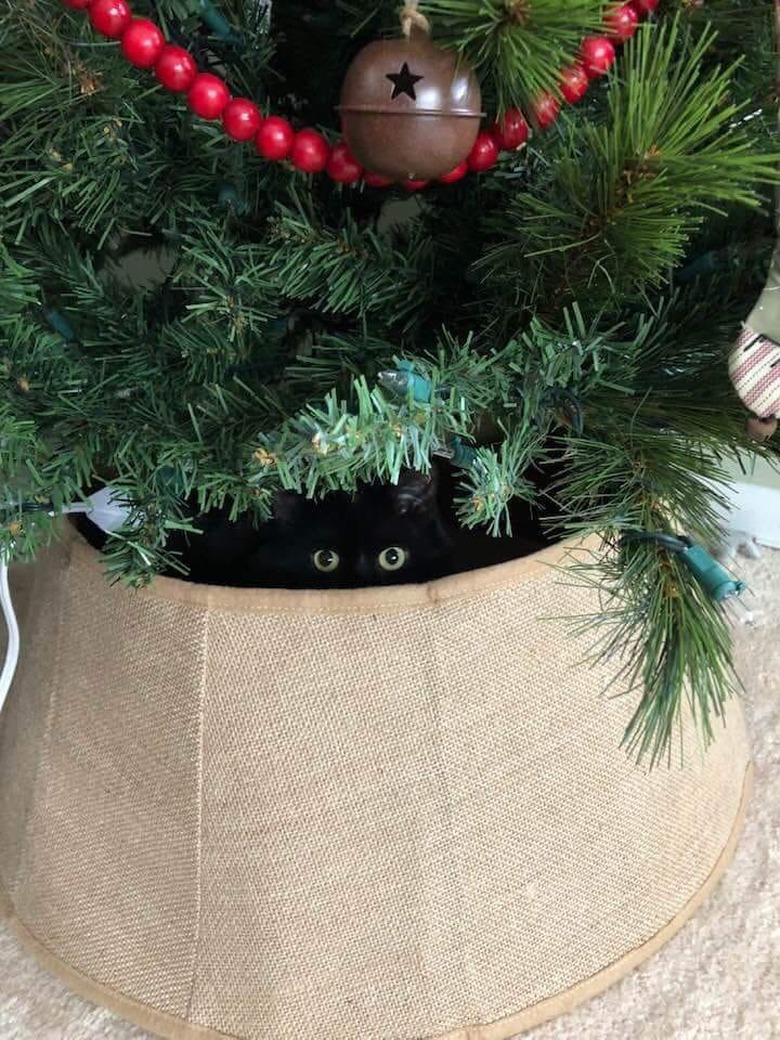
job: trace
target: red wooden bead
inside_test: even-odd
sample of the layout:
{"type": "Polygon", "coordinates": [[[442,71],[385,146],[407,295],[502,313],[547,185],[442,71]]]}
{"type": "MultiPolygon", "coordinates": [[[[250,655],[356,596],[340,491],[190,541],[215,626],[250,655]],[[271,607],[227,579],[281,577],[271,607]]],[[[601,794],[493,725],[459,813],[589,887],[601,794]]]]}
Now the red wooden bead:
{"type": "Polygon", "coordinates": [[[537,125],[543,129],[547,128],[555,122],[560,112],[560,105],[557,99],[550,93],[544,92],[535,99],[532,105],[532,115],[537,125]]]}
{"type": "Polygon", "coordinates": [[[132,15],[129,7],[125,0],[94,0],[89,9],[89,17],[94,28],[103,35],[113,39],[121,37],[131,20],[132,15]]]}
{"type": "Polygon", "coordinates": [[[164,46],[155,65],[155,75],[159,82],[167,89],[174,92],[184,92],[189,88],[197,73],[197,66],[191,55],[183,48],[170,44],[164,46]]]}
{"type": "Polygon", "coordinates": [[[222,113],[222,120],[223,126],[228,136],[237,141],[246,141],[254,138],[262,122],[262,118],[258,107],[250,100],[243,98],[236,98],[229,101],[222,113]]]}
{"type": "Polygon", "coordinates": [[[226,83],[220,78],[210,73],[198,73],[193,80],[187,94],[188,105],[195,114],[207,120],[215,120],[219,118],[230,99],[230,94],[226,83]]]}
{"type": "Polygon", "coordinates": [[[350,151],[345,142],[339,141],[331,150],[328,160],[326,170],[331,179],[340,183],[355,183],[361,178],[363,170],[350,151]]]}
{"type": "Polygon", "coordinates": [[[368,186],[377,188],[386,187],[392,184],[392,180],[385,176],[368,171],[365,171],[363,175],[363,180],[368,186]]]}
{"type": "Polygon", "coordinates": [[[93,0],[63,0],[64,5],[73,10],[84,10],[89,7],[93,0]]]}
{"type": "Polygon", "coordinates": [[[466,160],[471,171],[482,172],[492,167],[497,162],[499,154],[499,147],[491,134],[487,131],[480,131],[472,148],[466,160]]]}
{"type": "Polygon", "coordinates": [[[577,63],[561,71],[561,93],[568,103],[573,104],[582,99],[587,92],[590,80],[587,73],[581,64],[577,63]]]}
{"type": "Polygon", "coordinates": [[[612,42],[604,37],[587,37],[583,40],[580,50],[581,59],[588,76],[592,78],[597,78],[605,74],[614,62],[615,58],[615,50],[612,42]]]}
{"type": "Polygon", "coordinates": [[[430,183],[426,180],[416,179],[409,179],[403,182],[403,186],[407,191],[412,192],[424,189],[430,183]]]}
{"type": "Polygon", "coordinates": [[[637,12],[640,16],[652,13],[658,7],[659,0],[632,0],[633,5],[637,12]]]}
{"type": "Polygon", "coordinates": [[[290,153],[295,137],[295,133],[289,122],[281,117],[270,116],[262,120],[255,139],[255,146],[260,155],[269,160],[278,161],[285,159],[290,153]]]}
{"type": "Polygon", "coordinates": [[[311,129],[303,129],[296,134],[290,154],[290,158],[293,165],[302,172],[311,174],[320,172],[325,169],[329,156],[329,145],[322,135],[311,129]]]}
{"type": "Polygon", "coordinates": [[[439,182],[446,184],[454,183],[462,179],[469,171],[469,163],[465,160],[450,171],[439,178],[439,182]]]}
{"type": "Polygon", "coordinates": [[[631,38],[637,30],[639,19],[638,12],[630,2],[611,7],[604,16],[604,24],[609,39],[622,43],[631,38]]]}
{"type": "Polygon", "coordinates": [[[141,68],[150,68],[155,64],[165,45],[163,34],[155,24],[145,19],[133,19],[121,37],[121,49],[125,57],[135,66],[141,68]]]}
{"type": "Polygon", "coordinates": [[[509,108],[491,128],[491,133],[499,148],[507,151],[519,149],[527,140],[529,135],[529,125],[521,112],[515,108],[509,108]]]}

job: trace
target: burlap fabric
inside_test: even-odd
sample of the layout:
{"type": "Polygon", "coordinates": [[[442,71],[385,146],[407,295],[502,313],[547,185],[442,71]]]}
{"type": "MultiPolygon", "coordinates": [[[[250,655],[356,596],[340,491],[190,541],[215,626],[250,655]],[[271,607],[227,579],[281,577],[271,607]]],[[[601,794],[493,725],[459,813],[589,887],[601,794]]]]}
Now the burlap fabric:
{"type": "Polygon", "coordinates": [[[647,775],[617,748],[635,699],[604,697],[610,670],[582,666],[584,644],[572,640],[561,617],[595,610],[591,592],[567,585],[551,567],[559,550],[418,587],[321,593],[206,588],[164,579],[142,593],[106,585],[94,553],[73,533],[19,576],[24,658],[0,725],[0,879],[6,908],[18,933],[77,990],[162,1035],[176,1038],[235,1037],[256,1040],[500,1040],[559,1012],[617,978],[671,936],[714,884],[733,850],[749,766],[741,709],[735,703],[715,745],[705,756],[686,728],[684,764],[647,775]]]}

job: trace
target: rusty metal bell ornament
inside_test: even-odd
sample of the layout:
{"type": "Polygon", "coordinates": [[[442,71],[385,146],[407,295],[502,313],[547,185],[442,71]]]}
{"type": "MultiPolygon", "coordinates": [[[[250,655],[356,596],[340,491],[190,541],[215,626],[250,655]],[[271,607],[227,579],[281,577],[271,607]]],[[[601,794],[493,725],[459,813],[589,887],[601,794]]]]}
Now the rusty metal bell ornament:
{"type": "Polygon", "coordinates": [[[436,179],[450,172],[468,156],[478,134],[482,114],[480,87],[473,70],[462,58],[435,45],[425,31],[414,28],[407,37],[373,42],[360,51],[347,71],[342,90],[340,108],[343,135],[354,156],[368,170],[396,181],[436,179]]]}

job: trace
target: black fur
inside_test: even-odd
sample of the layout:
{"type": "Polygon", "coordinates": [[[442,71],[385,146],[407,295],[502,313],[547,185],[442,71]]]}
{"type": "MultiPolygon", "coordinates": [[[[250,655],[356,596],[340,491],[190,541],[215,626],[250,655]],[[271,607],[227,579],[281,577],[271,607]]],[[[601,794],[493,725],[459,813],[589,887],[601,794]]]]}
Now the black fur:
{"type": "Polygon", "coordinates": [[[342,493],[331,493],[316,502],[288,492],[277,495],[273,519],[255,528],[247,518],[233,523],[222,514],[212,513],[195,523],[204,533],[185,537],[174,547],[189,570],[190,580],[212,584],[280,588],[342,588],[428,581],[452,570],[452,533],[438,501],[436,480],[421,474],[404,473],[398,485],[373,485],[364,487],[354,498],[342,493]]]}

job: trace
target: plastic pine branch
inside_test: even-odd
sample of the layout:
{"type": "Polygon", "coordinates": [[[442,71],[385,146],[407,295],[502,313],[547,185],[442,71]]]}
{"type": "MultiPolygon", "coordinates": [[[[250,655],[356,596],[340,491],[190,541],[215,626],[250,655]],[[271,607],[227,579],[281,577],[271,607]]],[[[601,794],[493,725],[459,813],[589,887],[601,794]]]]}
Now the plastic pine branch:
{"type": "Polygon", "coordinates": [[[625,50],[609,85],[606,119],[582,129],[568,122],[552,172],[532,189],[510,197],[507,228],[478,264],[487,277],[511,282],[521,268],[546,281],[556,275],[565,292],[564,298],[588,298],[596,309],[616,294],[636,296],[663,283],[670,269],[682,262],[688,245],[709,213],[735,205],[762,205],[761,185],[778,183],[777,156],[757,154],[751,147],[748,109],[730,99],[736,68],[709,68],[705,59],[715,37],[706,29],[694,40],[684,34],[679,20],[662,27],[643,27],[625,50]]]}
{"type": "Polygon", "coordinates": [[[436,38],[449,41],[468,57],[484,78],[487,91],[497,97],[501,111],[514,105],[528,111],[534,99],[547,92],[558,93],[560,69],[574,64],[583,37],[603,35],[604,29],[604,5],[601,0],[569,0],[564,4],[554,0],[486,0],[430,0],[424,5],[436,38]]]}

